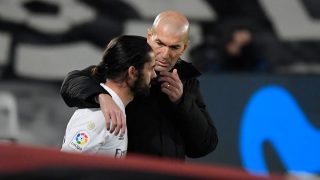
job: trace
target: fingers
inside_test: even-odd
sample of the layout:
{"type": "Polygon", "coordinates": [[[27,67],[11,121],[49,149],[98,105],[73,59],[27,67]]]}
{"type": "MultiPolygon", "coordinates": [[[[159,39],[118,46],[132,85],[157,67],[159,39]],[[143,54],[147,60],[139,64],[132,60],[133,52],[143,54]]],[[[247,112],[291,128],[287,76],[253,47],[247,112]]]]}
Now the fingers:
{"type": "Polygon", "coordinates": [[[171,90],[175,89],[171,84],[167,82],[163,82],[161,85],[161,89],[162,89],[166,90],[164,89],[170,90],[171,88],[171,90]]]}
{"type": "Polygon", "coordinates": [[[159,81],[162,82],[161,87],[161,91],[166,94],[167,94],[170,100],[175,103],[180,101],[181,98],[183,94],[183,85],[178,74],[176,69],[174,69],[172,73],[170,72],[160,72],[160,76],[159,81]]]}
{"type": "Polygon", "coordinates": [[[110,124],[111,129],[110,127],[110,133],[113,133],[117,126],[117,121],[115,113],[111,113],[110,116],[111,126],[110,124]]]}
{"type": "Polygon", "coordinates": [[[123,136],[125,134],[127,125],[126,124],[126,118],[123,113],[120,113],[120,117],[122,124],[122,126],[120,136],[123,136]]]}
{"type": "Polygon", "coordinates": [[[125,134],[126,130],[126,119],[122,111],[115,113],[115,116],[112,116],[111,122],[113,123],[111,125],[112,127],[110,131],[110,133],[114,133],[114,135],[116,135],[120,134],[120,136],[123,136],[125,134]]]}
{"type": "Polygon", "coordinates": [[[120,134],[124,134],[126,130],[126,119],[124,114],[109,95],[99,95],[99,97],[100,107],[105,117],[106,125],[107,130],[116,135],[120,134]]]}
{"type": "Polygon", "coordinates": [[[161,91],[166,94],[170,97],[172,96],[173,92],[167,87],[163,87],[162,86],[161,91]]]}
{"type": "Polygon", "coordinates": [[[122,130],[124,123],[123,125],[122,115],[123,113],[122,112],[118,112],[117,114],[116,112],[116,122],[117,122],[115,126],[115,128],[114,135],[118,135],[119,133],[122,134],[123,132],[120,133],[120,130],[122,130]]]}
{"type": "Polygon", "coordinates": [[[105,114],[106,128],[109,132],[110,129],[111,121],[112,118],[108,115],[110,114],[105,114]]]}
{"type": "Polygon", "coordinates": [[[177,70],[178,69],[174,69],[172,72],[162,71],[160,73],[161,76],[164,77],[169,77],[173,79],[174,80],[180,80],[177,70]]]}
{"type": "Polygon", "coordinates": [[[172,73],[173,77],[177,80],[180,80],[177,70],[178,69],[174,69],[172,73]]]}
{"type": "MultiPolygon", "coordinates": [[[[169,86],[173,86],[177,88],[180,88],[178,87],[181,82],[181,81],[178,74],[176,69],[174,69],[172,73],[170,72],[165,72],[167,71],[160,72],[160,74],[159,81],[163,82],[167,82],[170,85],[169,86]]],[[[167,85],[165,85],[167,86],[169,85],[167,85]]]]}
{"type": "Polygon", "coordinates": [[[105,118],[106,122],[106,126],[108,131],[110,131],[110,133],[114,133],[114,135],[119,135],[117,134],[124,135],[126,131],[126,119],[124,115],[121,111],[117,111],[119,112],[110,112],[110,114],[106,117],[110,117],[109,118],[105,118]]]}
{"type": "Polygon", "coordinates": [[[179,89],[173,86],[167,82],[165,82],[161,84],[161,88],[162,92],[163,92],[169,96],[173,96],[177,95],[179,90],[177,90],[179,89]]]}
{"type": "Polygon", "coordinates": [[[162,84],[166,85],[164,86],[167,87],[171,87],[169,86],[173,87],[171,86],[177,87],[177,83],[172,77],[166,76],[161,76],[159,79],[160,82],[164,82],[162,84]]]}
{"type": "Polygon", "coordinates": [[[159,82],[163,82],[161,86],[162,86],[162,88],[171,90],[175,90],[175,88],[180,89],[182,85],[182,83],[180,79],[176,69],[174,69],[172,73],[170,72],[164,72],[166,71],[160,72],[159,82]]]}

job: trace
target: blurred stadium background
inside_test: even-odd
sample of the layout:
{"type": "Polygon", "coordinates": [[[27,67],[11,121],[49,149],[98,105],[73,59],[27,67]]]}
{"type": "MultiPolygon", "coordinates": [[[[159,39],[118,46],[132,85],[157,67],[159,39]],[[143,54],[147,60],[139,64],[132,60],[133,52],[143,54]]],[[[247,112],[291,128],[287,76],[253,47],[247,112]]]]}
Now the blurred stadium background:
{"type": "Polygon", "coordinates": [[[241,168],[249,172],[303,173],[320,174],[320,157],[318,153],[320,149],[320,103],[320,1],[316,0],[183,0],[42,0],[0,0],[0,136],[3,141],[14,141],[19,144],[60,149],[66,125],[74,109],[66,107],[59,94],[59,89],[63,79],[69,71],[82,68],[99,62],[103,48],[111,38],[121,34],[132,34],[145,36],[155,16],[161,11],[170,9],[180,11],[188,17],[191,23],[190,47],[183,58],[197,66],[204,73],[201,78],[202,90],[209,110],[219,131],[220,143],[216,151],[201,159],[189,159],[190,162],[219,165],[241,168]],[[258,52],[259,63],[250,69],[240,69],[236,64],[234,69],[224,69],[221,65],[224,59],[220,58],[218,50],[222,47],[221,43],[231,29],[239,26],[249,28],[252,32],[252,40],[258,52]]]}

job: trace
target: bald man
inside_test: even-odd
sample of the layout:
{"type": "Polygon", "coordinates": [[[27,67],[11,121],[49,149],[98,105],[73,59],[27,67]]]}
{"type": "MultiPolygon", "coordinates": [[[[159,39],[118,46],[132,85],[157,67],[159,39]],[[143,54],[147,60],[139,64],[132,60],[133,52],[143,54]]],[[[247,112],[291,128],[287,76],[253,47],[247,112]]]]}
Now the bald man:
{"type": "MultiPolygon", "coordinates": [[[[207,110],[199,89],[199,82],[197,78],[201,74],[193,65],[185,61],[180,58],[188,46],[189,32],[189,23],[186,17],[180,13],[175,11],[166,11],[161,13],[156,17],[152,26],[147,33],[147,41],[154,51],[156,64],[155,69],[158,75],[156,80],[153,80],[151,84],[150,95],[146,96],[136,96],[132,102],[126,107],[126,112],[128,135],[128,155],[135,153],[179,159],[183,159],[187,156],[192,158],[205,156],[216,148],[218,141],[217,131],[211,118],[207,110]]],[[[68,106],[83,108],[100,106],[106,118],[106,124],[107,128],[116,133],[124,133],[125,124],[120,111],[111,98],[91,77],[83,71],[74,71],[68,74],[61,89],[61,94],[68,106]]]]}

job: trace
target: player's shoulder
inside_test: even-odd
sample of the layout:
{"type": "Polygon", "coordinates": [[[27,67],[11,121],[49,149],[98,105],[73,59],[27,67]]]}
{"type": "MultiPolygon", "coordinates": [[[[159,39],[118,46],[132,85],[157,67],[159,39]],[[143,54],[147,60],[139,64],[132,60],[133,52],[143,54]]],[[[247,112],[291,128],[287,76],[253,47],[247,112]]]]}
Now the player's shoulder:
{"type": "Polygon", "coordinates": [[[73,116],[77,118],[83,118],[81,119],[92,118],[98,118],[102,116],[103,116],[103,114],[100,108],[85,108],[83,109],[77,109],[75,112],[73,116]]]}
{"type": "Polygon", "coordinates": [[[85,109],[80,109],[76,110],[71,120],[71,121],[75,122],[72,124],[77,124],[81,126],[85,125],[86,127],[87,123],[91,128],[88,129],[93,130],[101,131],[104,127],[105,127],[106,123],[104,115],[100,108],[87,108],[85,109]],[[94,125],[94,128],[92,128],[93,127],[94,125]]]}

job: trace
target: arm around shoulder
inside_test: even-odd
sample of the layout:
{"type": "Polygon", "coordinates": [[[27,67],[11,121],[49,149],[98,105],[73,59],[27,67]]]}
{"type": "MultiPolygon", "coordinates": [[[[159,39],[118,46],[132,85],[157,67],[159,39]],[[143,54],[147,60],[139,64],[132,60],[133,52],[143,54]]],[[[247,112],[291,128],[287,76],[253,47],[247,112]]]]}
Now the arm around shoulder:
{"type": "Polygon", "coordinates": [[[91,67],[81,70],[76,70],[69,73],[68,74],[64,80],[61,87],[60,92],[61,95],[66,104],[70,107],[86,108],[99,107],[99,104],[95,101],[95,97],[99,95],[101,93],[107,93],[99,84],[99,83],[95,78],[91,76],[91,70],[90,72],[91,67]]]}

